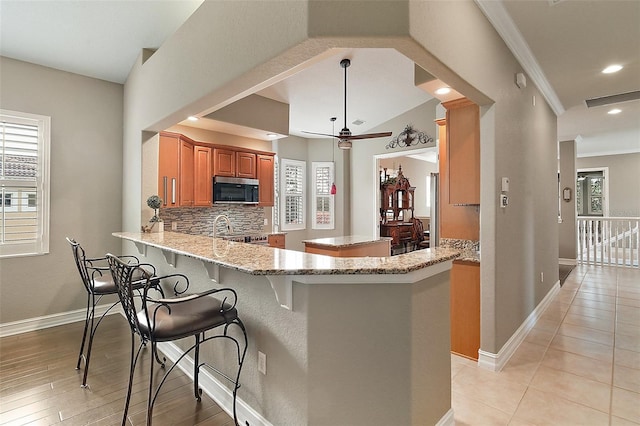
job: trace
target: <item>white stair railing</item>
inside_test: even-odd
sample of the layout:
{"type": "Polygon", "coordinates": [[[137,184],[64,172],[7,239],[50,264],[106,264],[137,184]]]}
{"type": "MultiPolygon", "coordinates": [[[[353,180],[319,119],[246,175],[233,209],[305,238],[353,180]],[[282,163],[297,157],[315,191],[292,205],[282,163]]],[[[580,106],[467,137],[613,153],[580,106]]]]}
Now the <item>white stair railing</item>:
{"type": "Polygon", "coordinates": [[[640,263],[640,217],[601,217],[579,216],[577,220],[577,231],[578,263],[588,264],[620,266],[638,268],[640,263]]]}

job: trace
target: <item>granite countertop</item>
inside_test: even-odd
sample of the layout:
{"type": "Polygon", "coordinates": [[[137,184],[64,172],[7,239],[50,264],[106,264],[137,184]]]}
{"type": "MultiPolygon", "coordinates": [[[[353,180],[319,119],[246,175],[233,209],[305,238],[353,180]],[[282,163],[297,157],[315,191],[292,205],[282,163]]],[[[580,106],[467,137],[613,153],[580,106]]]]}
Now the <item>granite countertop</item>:
{"type": "Polygon", "coordinates": [[[374,238],[366,236],[340,236],[342,237],[318,238],[320,239],[303,240],[302,243],[307,243],[324,246],[333,247],[341,247],[354,246],[368,244],[376,242],[385,241],[390,241],[393,239],[389,237],[384,237],[374,238]]]}
{"type": "Polygon", "coordinates": [[[440,238],[440,247],[460,250],[460,255],[456,260],[464,261],[469,262],[480,263],[480,252],[479,241],[471,240],[456,239],[446,238],[440,238]]]}
{"type": "Polygon", "coordinates": [[[319,275],[362,274],[402,274],[415,271],[447,261],[456,259],[460,255],[460,250],[449,248],[437,248],[414,251],[406,254],[390,257],[363,257],[343,258],[319,255],[252,244],[233,242],[219,238],[166,231],[162,233],[116,232],[113,236],[173,253],[190,257],[254,275],[319,275]]]}
{"type": "Polygon", "coordinates": [[[458,258],[455,260],[463,261],[467,262],[480,263],[480,252],[475,250],[463,250],[460,254],[458,258]]]}

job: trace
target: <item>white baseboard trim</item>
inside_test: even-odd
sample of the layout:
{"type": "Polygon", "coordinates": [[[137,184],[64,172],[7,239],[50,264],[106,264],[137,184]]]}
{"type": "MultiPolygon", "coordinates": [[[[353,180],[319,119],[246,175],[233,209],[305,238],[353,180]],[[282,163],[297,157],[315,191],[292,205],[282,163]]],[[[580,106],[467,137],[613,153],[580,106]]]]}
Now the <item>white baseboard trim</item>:
{"type": "Polygon", "coordinates": [[[528,333],[551,302],[560,289],[560,282],[558,280],[543,299],[500,350],[497,354],[479,350],[478,367],[493,371],[501,371],[505,364],[506,364],[522,342],[528,333]]]}
{"type": "Polygon", "coordinates": [[[571,259],[563,258],[559,258],[559,263],[560,265],[575,266],[577,265],[577,259],[571,259]]]}
{"type": "MultiPolygon", "coordinates": [[[[233,396],[231,391],[205,369],[200,370],[199,384],[201,389],[210,397],[226,412],[233,418],[233,396]]],[[[236,405],[239,425],[251,424],[251,426],[272,426],[272,424],[240,398],[237,398],[236,405]]],[[[165,354],[165,356],[174,363],[184,352],[176,345],[170,342],[160,342],[157,347],[165,354]]],[[[190,356],[185,356],[177,366],[193,381],[193,375],[194,365],[193,360],[190,356]]]]}
{"type": "MultiPolygon", "coordinates": [[[[86,310],[85,308],[77,310],[37,317],[8,323],[0,324],[0,337],[5,337],[18,334],[57,326],[85,320],[86,310]]],[[[113,304],[96,305],[95,312],[96,317],[100,316],[110,308],[113,304]]],[[[109,312],[109,315],[118,313],[122,310],[117,306],[109,312]]]]}
{"type": "Polygon", "coordinates": [[[455,422],[454,421],[454,413],[452,408],[450,408],[446,414],[436,423],[436,426],[454,426],[455,422]]]}

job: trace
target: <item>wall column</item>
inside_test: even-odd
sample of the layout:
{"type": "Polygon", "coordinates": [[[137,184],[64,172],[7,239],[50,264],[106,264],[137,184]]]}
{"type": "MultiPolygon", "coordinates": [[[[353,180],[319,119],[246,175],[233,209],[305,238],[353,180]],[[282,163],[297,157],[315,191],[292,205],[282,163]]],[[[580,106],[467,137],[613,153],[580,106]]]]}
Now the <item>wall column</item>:
{"type": "Polygon", "coordinates": [[[561,264],[576,264],[577,251],[576,244],[576,169],[576,141],[573,140],[559,142],[559,174],[560,208],[559,231],[559,260],[561,264]],[[570,201],[565,201],[563,197],[563,189],[569,188],[571,196],[570,201]]]}

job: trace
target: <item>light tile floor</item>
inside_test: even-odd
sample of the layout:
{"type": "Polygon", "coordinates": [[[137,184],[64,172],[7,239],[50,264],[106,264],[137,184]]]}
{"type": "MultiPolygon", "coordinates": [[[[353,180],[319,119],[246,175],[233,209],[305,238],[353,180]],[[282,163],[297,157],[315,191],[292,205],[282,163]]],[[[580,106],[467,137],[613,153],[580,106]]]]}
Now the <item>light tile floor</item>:
{"type": "Polygon", "coordinates": [[[571,273],[551,303],[501,372],[492,372],[478,368],[475,362],[452,355],[452,403],[456,425],[504,425],[525,426],[538,425],[571,426],[586,425],[605,426],[640,425],[640,270],[608,267],[577,266],[571,273]]]}

